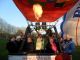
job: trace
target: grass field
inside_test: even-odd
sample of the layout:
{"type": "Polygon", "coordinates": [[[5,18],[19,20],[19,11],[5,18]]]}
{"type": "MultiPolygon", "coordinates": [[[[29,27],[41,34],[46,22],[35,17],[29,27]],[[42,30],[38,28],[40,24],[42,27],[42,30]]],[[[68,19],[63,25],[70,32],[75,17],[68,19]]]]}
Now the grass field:
{"type": "MultiPolygon", "coordinates": [[[[6,43],[9,41],[5,40],[0,40],[0,60],[7,60],[8,53],[6,49],[6,43]]],[[[75,60],[80,60],[80,47],[77,47],[76,52],[73,54],[72,59],[75,60]]]]}
{"type": "Polygon", "coordinates": [[[8,51],[7,53],[6,46],[7,40],[0,40],[0,60],[7,60],[7,59],[8,51]]]}
{"type": "Polygon", "coordinates": [[[80,46],[78,47],[77,48],[75,53],[73,53],[72,59],[75,60],[80,60],[80,46]]]}

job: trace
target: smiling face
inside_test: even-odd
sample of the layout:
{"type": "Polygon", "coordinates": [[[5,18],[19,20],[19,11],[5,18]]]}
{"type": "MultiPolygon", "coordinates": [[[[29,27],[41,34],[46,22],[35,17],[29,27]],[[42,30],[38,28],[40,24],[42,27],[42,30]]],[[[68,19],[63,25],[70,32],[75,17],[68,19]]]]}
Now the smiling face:
{"type": "Polygon", "coordinates": [[[30,37],[28,37],[27,40],[28,43],[31,43],[32,42],[32,38],[30,37]]]}
{"type": "Polygon", "coordinates": [[[14,37],[12,37],[10,41],[15,41],[17,39],[14,37]]]}
{"type": "Polygon", "coordinates": [[[67,34],[67,40],[70,40],[71,38],[71,36],[67,34]]]}

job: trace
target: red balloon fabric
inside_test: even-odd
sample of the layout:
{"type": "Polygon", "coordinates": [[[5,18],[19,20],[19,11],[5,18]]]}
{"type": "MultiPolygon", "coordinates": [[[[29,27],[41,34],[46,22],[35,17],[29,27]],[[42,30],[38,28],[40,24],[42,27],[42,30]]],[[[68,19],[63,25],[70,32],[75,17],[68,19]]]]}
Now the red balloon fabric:
{"type": "Polygon", "coordinates": [[[72,58],[73,57],[65,53],[61,53],[55,57],[55,60],[71,60],[72,58]]]}
{"type": "MultiPolygon", "coordinates": [[[[56,3],[54,1],[51,2],[49,0],[13,0],[16,5],[18,8],[29,22],[28,20],[32,22],[53,22],[56,21],[59,17],[63,16],[69,10],[76,4],[77,1],[75,3],[74,0],[66,0],[66,2],[62,2],[63,0],[59,0],[59,1],[57,0],[57,2],[56,3]],[[33,4],[36,4],[32,2],[36,2],[36,1],[39,1],[37,2],[38,4],[42,4],[42,10],[43,10],[42,16],[38,20],[35,18],[34,11],[33,11],[33,4]],[[63,4],[63,6],[60,6],[61,4],[60,3],[62,3],[63,4]],[[60,6],[60,7],[57,7],[57,6],[60,6]],[[60,1],[61,1],[61,2],[60,1]],[[63,4],[64,3],[64,4],[63,4]]],[[[65,0],[64,1],[65,1],[65,0]]]]}
{"type": "Polygon", "coordinates": [[[55,58],[55,60],[63,60],[63,56],[61,55],[57,55],[55,58]]]}

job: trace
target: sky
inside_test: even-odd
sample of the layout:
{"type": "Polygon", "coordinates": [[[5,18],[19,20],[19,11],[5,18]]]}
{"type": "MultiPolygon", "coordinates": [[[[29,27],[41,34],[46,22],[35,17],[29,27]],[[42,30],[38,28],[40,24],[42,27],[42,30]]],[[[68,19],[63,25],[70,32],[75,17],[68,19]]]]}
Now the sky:
{"type": "MultiPolygon", "coordinates": [[[[19,27],[26,27],[28,22],[27,21],[25,18],[15,5],[12,0],[0,0],[0,18],[4,19],[6,22],[14,26],[19,27]]],[[[57,22],[57,27],[60,32],[60,26],[59,26],[62,21],[62,18],[60,18],[58,24],[57,22]]],[[[54,24],[56,23],[51,23],[54,24]]]]}
{"type": "Polygon", "coordinates": [[[27,22],[25,18],[15,5],[12,0],[0,0],[0,18],[2,18],[4,20],[8,23],[14,26],[19,27],[26,27],[27,26],[27,22]]]}

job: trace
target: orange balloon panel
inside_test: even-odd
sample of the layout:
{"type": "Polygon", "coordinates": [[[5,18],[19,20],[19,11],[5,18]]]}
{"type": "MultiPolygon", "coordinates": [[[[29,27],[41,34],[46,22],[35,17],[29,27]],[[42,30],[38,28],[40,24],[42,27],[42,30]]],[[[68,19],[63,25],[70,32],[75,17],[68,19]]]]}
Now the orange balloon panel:
{"type": "MultiPolygon", "coordinates": [[[[73,1],[73,0],[68,0],[68,1],[66,0],[66,2],[60,2],[60,3],[57,3],[57,2],[56,3],[53,0],[52,2],[48,2],[48,0],[42,0],[40,1],[40,0],[38,2],[36,2],[36,0],[32,0],[32,1],[31,0],[13,0],[17,7],[18,7],[19,10],[22,12],[22,13],[25,16],[26,19],[33,22],[53,22],[56,21],[59,17],[63,16],[69,10],[75,5],[76,2],[73,1]],[[38,5],[36,7],[34,7],[35,9],[33,10],[33,6],[35,4],[35,5],[38,5]],[[60,7],[56,7],[57,6],[56,4],[58,4],[58,6],[60,6],[62,4],[64,5],[60,7]],[[39,9],[38,6],[41,6],[39,9]],[[36,10],[35,12],[34,10],[36,10]],[[43,7],[41,8],[41,7],[43,7]],[[33,2],[32,1],[33,1],[33,2]],[[37,3],[37,4],[36,4],[37,3]],[[40,13],[41,12],[41,13],[40,13]]],[[[60,0],[59,1],[60,1],[60,0]]],[[[62,0],[61,1],[62,1],[62,0]]]]}

